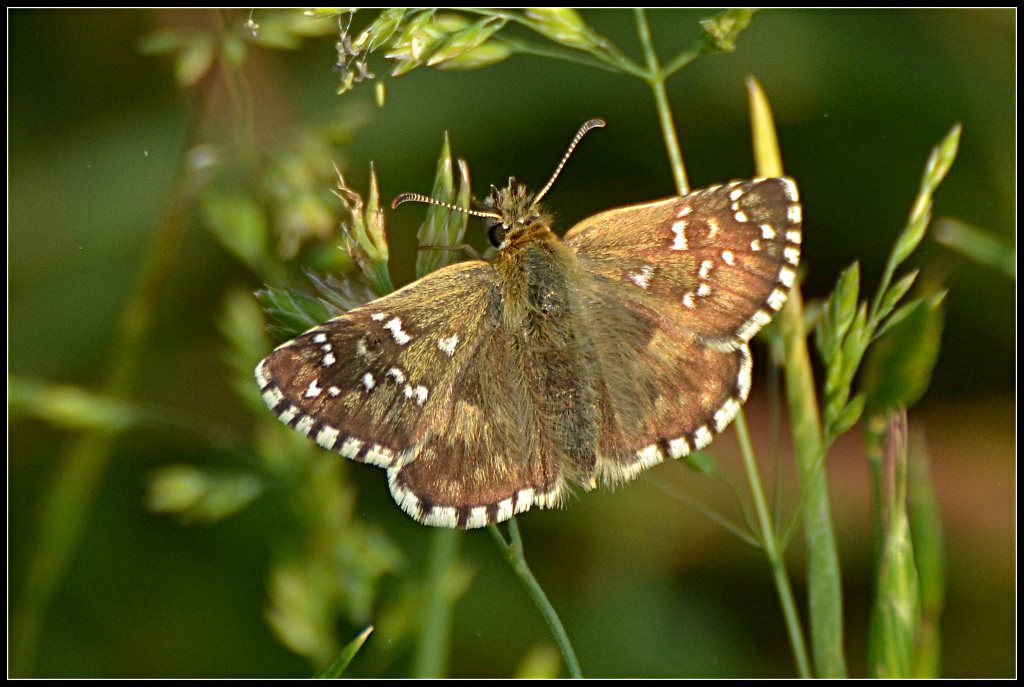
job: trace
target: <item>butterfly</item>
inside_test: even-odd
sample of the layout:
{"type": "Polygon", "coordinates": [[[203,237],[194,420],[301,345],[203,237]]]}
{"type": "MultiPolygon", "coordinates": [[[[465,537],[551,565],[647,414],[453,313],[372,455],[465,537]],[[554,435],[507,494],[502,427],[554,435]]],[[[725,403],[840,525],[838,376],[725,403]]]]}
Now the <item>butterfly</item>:
{"type": "MultiPolygon", "coordinates": [[[[752,364],[748,341],[781,309],[796,278],[801,238],[801,208],[795,183],[786,177],[738,181],[659,201],[608,210],[581,221],[559,239],[540,203],[584,133],[605,123],[591,119],[579,131],[549,182],[536,194],[512,178],[504,188],[493,187],[481,210],[462,210],[485,218],[496,253],[491,261],[469,260],[440,269],[401,289],[315,327],[274,350],[255,369],[263,400],[282,422],[343,457],[385,468],[394,501],[418,522],[433,526],[476,528],[500,522],[534,507],[547,508],[560,504],[575,484],[585,490],[627,482],[652,466],[706,447],[735,417],[751,388],[752,364]]],[[[416,194],[404,194],[395,203],[413,200],[444,204],[416,194]]]]}

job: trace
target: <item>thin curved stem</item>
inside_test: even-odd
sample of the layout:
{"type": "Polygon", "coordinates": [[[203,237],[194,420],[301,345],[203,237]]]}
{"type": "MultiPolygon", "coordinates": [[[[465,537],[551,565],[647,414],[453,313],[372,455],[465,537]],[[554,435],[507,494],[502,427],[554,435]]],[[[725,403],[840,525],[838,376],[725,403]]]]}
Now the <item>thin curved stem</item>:
{"type": "Polygon", "coordinates": [[[678,195],[685,195],[689,190],[688,182],[665,85],[666,76],[662,71],[653,44],[645,12],[642,8],[634,9],[639,40],[647,63],[647,73],[644,78],[651,88],[655,101],[658,117],[678,195]]]}
{"type": "Polygon", "coordinates": [[[811,675],[805,642],[791,587],[785,567],[783,551],[775,534],[754,456],[744,412],[741,410],[734,421],[740,444],[741,452],[755,506],[755,510],[760,531],[760,542],[768,560],[782,609],[794,657],[801,678],[810,678],[811,675]]]}
{"type": "Polygon", "coordinates": [[[571,678],[583,678],[577,658],[562,624],[554,608],[532,573],[525,559],[522,542],[514,516],[508,522],[510,540],[507,542],[496,525],[491,525],[489,528],[506,559],[549,626],[562,653],[571,678]]]}
{"type": "Polygon", "coordinates": [[[437,528],[431,532],[431,547],[427,573],[427,585],[428,595],[423,615],[423,621],[418,641],[412,674],[413,678],[427,678],[436,679],[446,677],[453,611],[453,601],[449,593],[450,586],[447,581],[455,564],[463,534],[461,530],[437,528]]]}

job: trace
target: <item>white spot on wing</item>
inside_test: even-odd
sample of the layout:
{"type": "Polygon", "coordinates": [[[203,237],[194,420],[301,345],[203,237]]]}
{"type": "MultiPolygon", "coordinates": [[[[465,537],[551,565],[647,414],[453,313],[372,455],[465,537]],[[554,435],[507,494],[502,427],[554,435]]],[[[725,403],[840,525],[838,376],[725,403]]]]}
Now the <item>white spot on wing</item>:
{"type": "Polygon", "coordinates": [[[404,345],[412,339],[407,333],[402,330],[402,325],[401,321],[398,317],[394,317],[382,326],[384,328],[390,330],[395,341],[400,345],[404,345]]]}
{"type": "Polygon", "coordinates": [[[787,178],[780,178],[780,180],[783,184],[785,193],[788,199],[792,202],[797,202],[799,198],[798,192],[796,186],[792,180],[787,178]]]}
{"type": "Polygon", "coordinates": [[[442,338],[438,340],[438,349],[450,357],[454,356],[455,349],[459,341],[459,337],[457,333],[453,333],[452,335],[446,338],[442,338]]]}
{"type": "Polygon", "coordinates": [[[689,454],[690,452],[690,447],[685,438],[679,438],[670,441],[668,445],[669,453],[672,458],[680,458],[689,454]]]}
{"type": "Polygon", "coordinates": [[[272,387],[263,392],[262,397],[267,406],[272,409],[276,408],[284,399],[283,395],[279,389],[275,387],[272,387]]]}
{"type": "Polygon", "coordinates": [[[314,424],[314,421],[312,417],[308,415],[303,415],[295,425],[294,429],[298,432],[306,436],[308,436],[314,424]]]}
{"type": "Polygon", "coordinates": [[[642,289],[646,290],[649,288],[652,277],[654,276],[655,270],[651,265],[645,265],[637,272],[627,273],[630,280],[642,289]]]}
{"type": "Polygon", "coordinates": [[[788,294],[776,288],[769,297],[767,302],[772,309],[776,311],[780,310],[785,303],[788,294]]]}
{"type": "Polygon", "coordinates": [[[684,251],[688,249],[687,238],[686,240],[685,231],[687,224],[683,219],[673,224],[671,228],[676,235],[672,246],[671,247],[672,250],[680,250],[684,251]]]}
{"type": "Polygon", "coordinates": [[[339,435],[339,430],[328,425],[324,425],[318,433],[315,441],[321,446],[332,451],[339,435]]]}
{"type": "Polygon", "coordinates": [[[696,449],[699,450],[703,449],[711,443],[713,439],[713,435],[706,425],[697,429],[694,434],[694,444],[696,449]]]}
{"type": "Polygon", "coordinates": [[[717,221],[717,220],[714,216],[710,216],[706,218],[706,222],[710,229],[708,236],[709,239],[713,239],[721,229],[717,221]]]}

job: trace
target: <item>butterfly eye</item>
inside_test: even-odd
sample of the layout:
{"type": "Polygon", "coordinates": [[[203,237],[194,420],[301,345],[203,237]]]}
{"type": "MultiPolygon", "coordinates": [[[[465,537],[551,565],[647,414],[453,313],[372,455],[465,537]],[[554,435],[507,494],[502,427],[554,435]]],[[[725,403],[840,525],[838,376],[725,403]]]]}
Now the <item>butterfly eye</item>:
{"type": "Polygon", "coordinates": [[[489,239],[494,247],[500,247],[504,241],[507,233],[507,228],[500,222],[489,227],[488,231],[489,239]]]}

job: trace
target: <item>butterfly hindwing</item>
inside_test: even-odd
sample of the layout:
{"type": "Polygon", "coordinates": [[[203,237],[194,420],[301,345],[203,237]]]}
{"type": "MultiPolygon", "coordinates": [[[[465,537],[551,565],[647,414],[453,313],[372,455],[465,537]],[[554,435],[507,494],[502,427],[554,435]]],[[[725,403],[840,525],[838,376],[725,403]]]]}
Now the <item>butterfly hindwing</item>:
{"type": "Polygon", "coordinates": [[[456,384],[460,393],[452,401],[444,417],[432,424],[417,451],[415,459],[398,468],[389,469],[389,484],[396,501],[416,519],[427,524],[467,528],[478,527],[502,521],[533,506],[547,507],[555,505],[562,496],[563,471],[551,450],[545,445],[533,395],[508,332],[497,326],[482,339],[473,360],[461,369],[456,384]]]}

